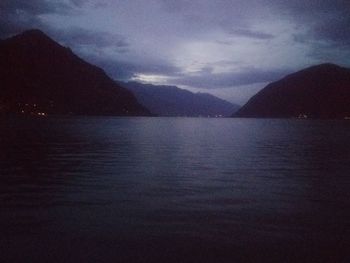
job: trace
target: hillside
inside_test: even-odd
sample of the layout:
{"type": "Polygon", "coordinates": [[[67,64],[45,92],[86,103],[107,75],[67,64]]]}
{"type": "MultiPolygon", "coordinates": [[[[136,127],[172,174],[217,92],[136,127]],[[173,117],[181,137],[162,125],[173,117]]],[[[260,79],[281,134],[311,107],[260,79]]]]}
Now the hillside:
{"type": "Polygon", "coordinates": [[[135,95],[141,104],[148,108],[151,112],[160,116],[190,116],[188,117],[208,116],[212,117],[219,116],[231,116],[239,107],[239,106],[218,98],[212,95],[205,93],[195,93],[173,86],[159,86],[148,84],[143,84],[135,82],[129,82],[120,84],[132,91],[135,95]]]}
{"type": "Polygon", "coordinates": [[[119,86],[99,68],[86,62],[77,56],[68,48],[62,46],[38,30],[30,30],[21,34],[5,40],[0,41],[0,80],[1,84],[0,95],[0,113],[44,114],[103,115],[150,115],[149,111],[139,104],[131,92],[119,86]]]}
{"type": "Polygon", "coordinates": [[[238,111],[232,117],[268,118],[320,118],[333,119],[346,118],[350,116],[350,69],[331,64],[322,64],[308,68],[287,76],[280,80],[268,85],[253,97],[238,111]]]}

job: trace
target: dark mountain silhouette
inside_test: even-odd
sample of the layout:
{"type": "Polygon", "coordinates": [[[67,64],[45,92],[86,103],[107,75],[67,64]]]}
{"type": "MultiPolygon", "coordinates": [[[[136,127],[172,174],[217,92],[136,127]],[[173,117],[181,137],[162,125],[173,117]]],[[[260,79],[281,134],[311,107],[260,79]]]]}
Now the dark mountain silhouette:
{"type": "Polygon", "coordinates": [[[10,113],[25,113],[37,114],[41,113],[54,114],[99,115],[150,115],[149,111],[139,104],[131,92],[117,85],[112,79],[107,76],[103,70],[84,61],[74,54],[71,50],[60,45],[39,30],[30,30],[21,34],[5,40],[0,41],[0,112],[10,113]]]}
{"type": "Polygon", "coordinates": [[[130,82],[126,83],[119,83],[133,92],[141,104],[148,108],[151,112],[160,116],[187,116],[192,117],[205,116],[209,116],[213,117],[221,115],[222,116],[231,116],[239,107],[239,106],[218,98],[212,95],[205,93],[195,93],[173,86],[160,86],[148,84],[143,84],[135,82],[130,82]]]}
{"type": "Polygon", "coordinates": [[[345,68],[332,64],[323,64],[311,67],[287,76],[282,79],[267,86],[253,97],[238,111],[232,117],[275,118],[289,118],[293,117],[312,118],[325,118],[329,119],[338,118],[345,118],[350,116],[350,69],[345,68]]]}

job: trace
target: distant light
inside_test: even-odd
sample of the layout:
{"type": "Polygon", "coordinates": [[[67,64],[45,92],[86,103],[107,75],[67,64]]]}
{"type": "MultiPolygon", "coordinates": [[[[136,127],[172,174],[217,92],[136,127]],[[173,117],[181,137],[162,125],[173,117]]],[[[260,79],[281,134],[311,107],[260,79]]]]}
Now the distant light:
{"type": "Polygon", "coordinates": [[[299,114],[298,119],[306,119],[309,117],[305,114],[299,114]]]}

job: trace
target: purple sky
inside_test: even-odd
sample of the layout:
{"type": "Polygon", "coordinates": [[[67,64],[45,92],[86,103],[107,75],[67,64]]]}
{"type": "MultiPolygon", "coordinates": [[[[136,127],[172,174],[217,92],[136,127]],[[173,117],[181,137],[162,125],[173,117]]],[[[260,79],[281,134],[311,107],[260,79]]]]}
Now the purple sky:
{"type": "Polygon", "coordinates": [[[0,37],[4,38],[30,28],[39,28],[64,45],[69,46],[79,55],[87,60],[104,68],[110,76],[116,79],[175,85],[195,91],[208,92],[230,101],[242,104],[251,96],[268,83],[296,70],[318,63],[330,62],[350,67],[350,0],[311,0],[307,1],[299,0],[280,1],[264,0],[104,0],[0,0],[0,37]]]}

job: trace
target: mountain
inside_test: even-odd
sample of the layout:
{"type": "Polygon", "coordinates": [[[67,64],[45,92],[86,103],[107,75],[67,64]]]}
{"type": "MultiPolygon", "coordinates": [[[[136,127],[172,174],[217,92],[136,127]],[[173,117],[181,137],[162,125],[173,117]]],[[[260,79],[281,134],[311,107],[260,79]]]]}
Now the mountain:
{"type": "Polygon", "coordinates": [[[195,93],[173,86],[160,86],[148,84],[143,84],[135,82],[130,82],[126,83],[119,83],[133,92],[139,101],[153,113],[162,116],[189,116],[187,117],[209,116],[213,117],[218,116],[231,116],[239,107],[239,106],[218,98],[212,95],[205,93],[195,93]]]}
{"type": "Polygon", "coordinates": [[[316,66],[310,67],[285,77],[278,81],[268,85],[253,97],[238,111],[232,117],[273,118],[290,118],[294,117],[311,118],[324,118],[328,119],[345,118],[350,116],[350,69],[331,64],[322,64],[316,66]]]}
{"type": "Polygon", "coordinates": [[[38,30],[30,30],[21,34],[5,40],[0,41],[0,112],[5,113],[44,114],[103,115],[150,115],[148,110],[139,104],[132,93],[126,89],[119,86],[101,69],[86,62],[77,56],[68,48],[62,46],[38,30]]]}

